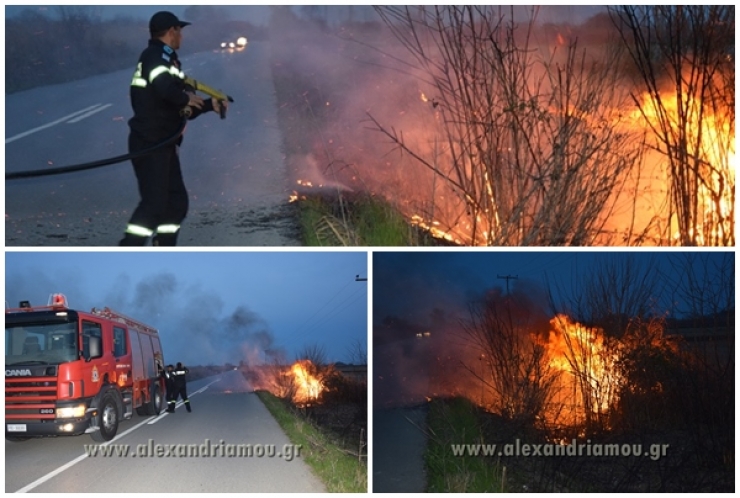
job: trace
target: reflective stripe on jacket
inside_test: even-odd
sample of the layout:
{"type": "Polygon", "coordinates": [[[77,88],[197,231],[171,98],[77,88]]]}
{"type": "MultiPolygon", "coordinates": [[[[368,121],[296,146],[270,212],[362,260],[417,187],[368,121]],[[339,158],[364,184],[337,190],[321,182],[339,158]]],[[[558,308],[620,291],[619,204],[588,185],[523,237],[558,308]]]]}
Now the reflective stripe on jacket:
{"type": "Polygon", "coordinates": [[[141,53],[130,87],[130,97],[134,115],[129,121],[130,130],[149,143],[158,143],[174,135],[182,123],[180,112],[189,102],[189,96],[185,93],[186,87],[184,81],[185,75],[182,71],[177,53],[170,47],[159,40],[150,40],[148,47],[141,53]]]}

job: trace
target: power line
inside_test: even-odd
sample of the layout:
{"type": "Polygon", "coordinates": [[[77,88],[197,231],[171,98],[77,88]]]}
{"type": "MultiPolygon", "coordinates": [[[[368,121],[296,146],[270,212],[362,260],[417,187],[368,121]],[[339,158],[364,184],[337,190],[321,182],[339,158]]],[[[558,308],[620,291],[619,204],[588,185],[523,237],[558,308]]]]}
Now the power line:
{"type": "Polygon", "coordinates": [[[348,300],[354,297],[361,290],[356,288],[356,292],[350,293],[332,309],[319,318],[315,321],[318,315],[330,304],[334,301],[337,296],[341,293],[351,284],[358,280],[349,281],[333,295],[331,299],[314,312],[309,318],[300,325],[292,332],[285,337],[289,338],[293,338],[300,332],[313,330],[320,324],[324,323],[327,319],[327,317],[334,315],[337,309],[341,308],[348,300]]]}

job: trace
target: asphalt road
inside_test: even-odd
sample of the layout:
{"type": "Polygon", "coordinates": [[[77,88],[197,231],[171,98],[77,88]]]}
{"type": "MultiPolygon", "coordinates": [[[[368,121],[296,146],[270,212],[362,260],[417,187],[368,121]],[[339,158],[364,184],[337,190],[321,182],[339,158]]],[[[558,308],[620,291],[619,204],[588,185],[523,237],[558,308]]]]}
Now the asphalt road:
{"type": "MultiPolygon", "coordinates": [[[[189,246],[299,246],[295,222],[288,199],[292,190],[288,180],[277,121],[276,104],[269,61],[270,45],[258,42],[250,44],[244,51],[199,53],[182,59],[186,74],[232,96],[234,101],[225,120],[212,112],[188,123],[180,154],[184,177],[190,198],[189,216],[183,224],[179,244],[189,246]]],[[[131,61],[133,68],[69,83],[42,87],[6,96],[6,127],[5,172],[33,171],[89,162],[127,154],[128,120],[131,116],[129,88],[135,61],[131,61]]],[[[6,246],[115,246],[121,238],[127,222],[139,199],[133,170],[130,161],[89,171],[8,181],[5,185],[6,246]]]]}
{"type": "Polygon", "coordinates": [[[425,433],[426,429],[426,406],[421,405],[414,407],[396,408],[373,411],[373,493],[422,493],[426,491],[426,480],[424,458],[427,441],[425,433]]]}
{"type": "Polygon", "coordinates": [[[238,371],[189,383],[188,390],[193,412],[188,414],[180,401],[174,414],[163,413],[158,417],[135,417],[120,424],[118,434],[109,445],[129,449],[128,456],[86,456],[85,445],[96,445],[89,436],[51,438],[5,443],[5,492],[139,492],[160,493],[195,492],[325,492],[324,486],[310,471],[299,452],[297,457],[286,451],[290,441],[238,371]],[[253,444],[254,455],[264,450],[262,457],[229,457],[228,445],[253,444]],[[185,446],[174,445],[198,445],[200,456],[179,456],[185,446]],[[144,456],[155,452],[158,444],[161,456],[144,456]]]}

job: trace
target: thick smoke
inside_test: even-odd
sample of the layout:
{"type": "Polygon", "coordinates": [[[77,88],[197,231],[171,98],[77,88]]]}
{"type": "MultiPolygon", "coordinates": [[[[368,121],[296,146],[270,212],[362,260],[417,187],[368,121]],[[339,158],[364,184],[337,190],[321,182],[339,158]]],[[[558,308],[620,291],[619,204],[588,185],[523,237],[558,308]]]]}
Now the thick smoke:
{"type": "Polygon", "coordinates": [[[151,326],[159,330],[167,363],[181,362],[191,365],[222,365],[226,363],[256,365],[269,362],[277,356],[285,357],[282,346],[275,343],[269,324],[257,313],[244,304],[237,305],[233,310],[227,309],[218,292],[195,285],[186,285],[172,273],[161,273],[139,281],[134,281],[124,273],[115,278],[106,294],[91,296],[82,291],[85,285],[74,272],[61,269],[52,274],[29,268],[22,273],[11,272],[6,278],[6,296],[9,306],[16,307],[19,300],[29,300],[33,306],[46,305],[50,292],[62,292],[67,296],[70,307],[85,311],[107,307],[151,326]]]}
{"type": "Polygon", "coordinates": [[[405,316],[389,315],[377,318],[373,328],[374,378],[374,403],[380,407],[411,405],[422,403],[429,398],[461,395],[479,403],[483,398],[487,404],[491,401],[491,391],[481,380],[489,369],[480,356],[485,353],[466,329],[465,324],[471,320],[471,311],[484,305],[493,306],[511,313],[512,321],[521,325],[525,341],[537,336],[546,336],[548,325],[547,294],[537,283],[521,279],[517,281],[509,293],[501,287],[492,287],[481,293],[463,292],[441,284],[431,288],[418,281],[419,288],[407,287],[406,292],[411,296],[423,293],[428,296],[436,295],[427,307],[410,305],[405,316]]]}

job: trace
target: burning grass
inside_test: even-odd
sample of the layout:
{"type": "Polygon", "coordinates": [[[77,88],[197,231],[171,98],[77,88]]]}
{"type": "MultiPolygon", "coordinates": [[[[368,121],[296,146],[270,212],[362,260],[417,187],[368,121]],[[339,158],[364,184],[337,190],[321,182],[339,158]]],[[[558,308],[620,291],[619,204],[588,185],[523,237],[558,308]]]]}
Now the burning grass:
{"type": "MultiPolygon", "coordinates": [[[[377,36],[384,30],[376,23],[340,26],[338,36],[295,19],[282,19],[291,43],[274,52],[273,74],[280,107],[280,118],[288,157],[311,157],[312,168],[336,184],[329,192],[341,206],[349,192],[364,192],[400,214],[405,222],[451,244],[474,245],[734,245],[734,121],[726,107],[695,99],[681,109],[671,110],[672,94],[661,94],[663,129],[650,119],[651,106],[624,98],[629,92],[639,96],[642,89],[629,83],[625,61],[613,54],[604,29],[598,29],[598,40],[585,42],[592,64],[564,39],[565,30],[575,38],[579,28],[570,26],[551,40],[545,35],[531,40],[530,50],[508,47],[506,43],[524,44],[520,30],[504,43],[507,33],[496,24],[497,14],[493,12],[490,27],[465,22],[489,12],[484,9],[471,16],[453,8],[424,10],[423,22],[409,22],[409,31],[417,30],[417,40],[377,36]],[[683,150],[683,159],[666,166],[665,154],[672,155],[646,136],[664,134],[679,137],[687,130],[696,147],[683,150]],[[398,70],[391,61],[411,51],[428,71],[419,76],[413,66],[398,70]],[[443,45],[456,54],[477,54],[470,60],[441,60],[443,45]],[[435,11],[440,17],[440,27],[454,18],[463,23],[453,29],[435,31],[435,11]],[[671,129],[664,126],[682,114],[689,121],[671,129]],[[491,36],[476,36],[478,30],[492,29],[491,36]],[[420,40],[430,40],[431,47],[413,45],[420,40]],[[491,72],[492,60],[505,64],[491,72]],[[310,54],[302,47],[322,47],[310,54]],[[438,39],[463,33],[458,39],[438,39]],[[646,116],[638,116],[640,103],[646,116]]],[[[334,219],[322,215],[309,226],[322,244],[376,245],[350,230],[354,212],[334,219]]],[[[405,9],[390,7],[380,11],[397,22],[407,22],[405,9]]],[[[382,245],[415,245],[420,239],[398,237],[382,245]]],[[[299,199],[317,186],[315,180],[294,198],[299,199]]],[[[727,101],[734,102],[733,86],[727,86],[727,101]]]]}

